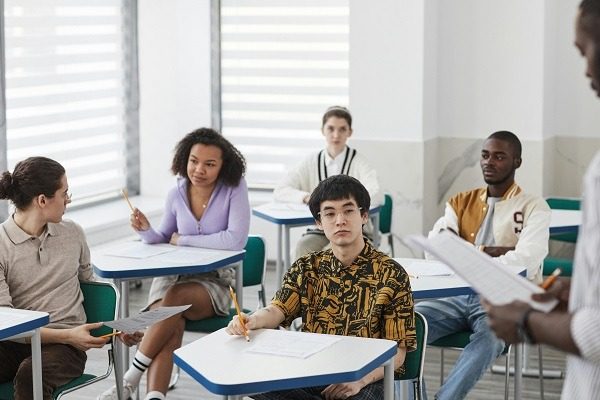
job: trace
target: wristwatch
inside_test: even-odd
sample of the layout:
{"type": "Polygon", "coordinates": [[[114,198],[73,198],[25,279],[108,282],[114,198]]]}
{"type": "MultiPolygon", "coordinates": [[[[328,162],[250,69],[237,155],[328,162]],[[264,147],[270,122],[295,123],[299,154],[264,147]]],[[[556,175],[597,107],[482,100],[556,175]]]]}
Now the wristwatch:
{"type": "Polygon", "coordinates": [[[520,320],[517,325],[517,333],[521,341],[522,341],[528,344],[536,344],[535,340],[531,334],[528,324],[529,317],[531,313],[535,310],[530,307],[523,314],[520,320]]]}

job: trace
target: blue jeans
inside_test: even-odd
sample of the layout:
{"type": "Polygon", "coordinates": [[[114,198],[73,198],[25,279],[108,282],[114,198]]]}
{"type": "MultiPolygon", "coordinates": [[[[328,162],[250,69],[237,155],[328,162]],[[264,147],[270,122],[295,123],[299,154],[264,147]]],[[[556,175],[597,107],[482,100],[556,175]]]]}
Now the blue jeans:
{"type": "Polygon", "coordinates": [[[475,385],[502,352],[505,346],[504,342],[496,337],[489,327],[487,321],[487,316],[480,304],[479,295],[465,295],[420,302],[416,304],[415,309],[424,315],[428,323],[428,344],[440,338],[456,332],[468,330],[472,331],[469,344],[463,349],[452,370],[437,393],[435,398],[441,400],[455,400],[465,398],[467,394],[475,385]]]}

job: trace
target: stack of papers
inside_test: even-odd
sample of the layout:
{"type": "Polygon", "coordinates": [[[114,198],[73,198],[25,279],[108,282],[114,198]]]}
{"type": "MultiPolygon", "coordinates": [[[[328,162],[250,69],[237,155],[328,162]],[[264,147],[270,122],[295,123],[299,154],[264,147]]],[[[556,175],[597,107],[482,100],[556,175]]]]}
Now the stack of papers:
{"type": "Polygon", "coordinates": [[[245,351],[247,352],[297,358],[306,358],[323,350],[340,340],[340,338],[332,335],[304,333],[300,332],[280,330],[263,331],[260,335],[252,338],[253,346],[245,351]]]}
{"type": "Polygon", "coordinates": [[[399,262],[404,268],[408,274],[415,277],[434,276],[450,276],[454,275],[454,271],[446,265],[438,261],[430,260],[398,260],[399,262]]]}

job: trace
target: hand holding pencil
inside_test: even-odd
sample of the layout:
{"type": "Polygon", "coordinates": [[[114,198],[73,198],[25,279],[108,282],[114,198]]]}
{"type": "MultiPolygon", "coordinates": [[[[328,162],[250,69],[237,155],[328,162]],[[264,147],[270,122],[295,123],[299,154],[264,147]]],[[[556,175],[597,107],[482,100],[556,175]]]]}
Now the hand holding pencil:
{"type": "Polygon", "coordinates": [[[126,189],[122,189],[121,192],[125,201],[126,201],[132,213],[130,217],[130,223],[132,227],[136,231],[145,231],[150,228],[150,224],[146,216],[138,209],[133,206],[128,196],[128,193],[126,189]]]}
{"type": "MultiPolygon", "coordinates": [[[[247,342],[251,341],[249,337],[249,332],[246,325],[247,318],[242,312],[237,301],[236,295],[231,286],[229,286],[230,294],[231,297],[237,312],[237,322],[234,316],[233,327],[230,322],[231,329],[235,327],[235,323],[238,322],[241,329],[241,335],[242,333],[245,337],[247,342]]],[[[238,334],[235,332],[240,330],[236,329],[233,333],[238,334]]]]}

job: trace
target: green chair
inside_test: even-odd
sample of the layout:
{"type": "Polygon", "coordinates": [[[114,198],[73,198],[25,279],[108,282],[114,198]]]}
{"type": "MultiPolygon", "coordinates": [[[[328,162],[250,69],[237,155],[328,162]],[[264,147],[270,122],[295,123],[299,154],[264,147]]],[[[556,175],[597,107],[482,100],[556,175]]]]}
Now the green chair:
{"type": "MultiPolygon", "coordinates": [[[[246,252],[243,264],[243,288],[260,285],[258,293],[258,307],[266,307],[266,297],[264,283],[264,279],[266,264],[266,243],[263,237],[259,235],[249,235],[247,243],[245,247],[246,252]]],[[[228,316],[216,316],[200,320],[186,320],[185,331],[200,332],[210,333],[220,329],[226,327],[236,314],[236,309],[232,307],[228,316]]],[[[179,379],[180,371],[178,366],[175,366],[175,372],[168,389],[173,389],[179,379]]],[[[250,313],[251,309],[243,308],[243,313],[250,313]]]]}
{"type": "MultiPolygon", "coordinates": [[[[551,209],[568,210],[581,210],[581,199],[561,198],[547,198],[546,201],[551,209]]],[[[576,243],[578,235],[578,232],[572,233],[561,233],[551,234],[550,239],[565,242],[572,243],[576,243]]]]}
{"type": "Polygon", "coordinates": [[[428,331],[427,321],[421,313],[415,311],[415,317],[417,341],[417,349],[406,354],[405,363],[404,361],[405,371],[401,376],[396,377],[396,381],[409,380],[413,383],[413,399],[423,399],[423,373],[428,331]]]}
{"type": "Polygon", "coordinates": [[[393,235],[391,231],[392,220],[392,216],[393,200],[390,194],[384,194],[384,204],[380,207],[379,218],[379,230],[382,237],[386,235],[390,250],[391,256],[394,257],[394,250],[393,235]]]}
{"type": "MultiPolygon", "coordinates": [[[[79,282],[84,299],[83,304],[87,319],[86,323],[92,323],[113,320],[117,318],[119,296],[115,286],[107,282],[79,282]]],[[[53,399],[60,399],[62,396],[106,378],[111,374],[114,362],[113,355],[113,347],[114,339],[108,345],[108,364],[106,372],[102,375],[98,376],[84,373],[79,377],[72,380],[68,383],[56,389],[53,394],[53,399]]],[[[14,390],[12,382],[0,384],[0,400],[12,400],[14,397],[14,390]]],[[[99,336],[113,332],[112,328],[105,326],[90,332],[95,336],[99,336]]]]}

